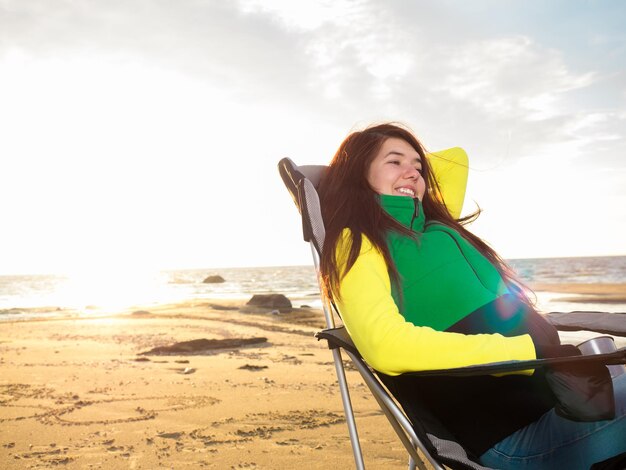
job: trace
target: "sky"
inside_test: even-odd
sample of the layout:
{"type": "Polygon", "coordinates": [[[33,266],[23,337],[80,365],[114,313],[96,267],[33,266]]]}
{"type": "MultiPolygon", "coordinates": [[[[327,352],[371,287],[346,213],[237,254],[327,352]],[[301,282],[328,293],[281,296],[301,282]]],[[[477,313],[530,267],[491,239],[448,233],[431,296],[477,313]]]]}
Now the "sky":
{"type": "Polygon", "coordinates": [[[253,266],[310,265],[310,248],[302,241],[299,216],[278,175],[277,162],[287,156],[299,164],[327,164],[346,134],[372,123],[395,120],[410,126],[430,151],[459,146],[468,152],[471,167],[464,212],[484,211],[470,228],[506,258],[626,255],[626,3],[618,0],[456,0],[386,1],[159,0],[0,0],[0,274],[17,274],[253,266]]]}

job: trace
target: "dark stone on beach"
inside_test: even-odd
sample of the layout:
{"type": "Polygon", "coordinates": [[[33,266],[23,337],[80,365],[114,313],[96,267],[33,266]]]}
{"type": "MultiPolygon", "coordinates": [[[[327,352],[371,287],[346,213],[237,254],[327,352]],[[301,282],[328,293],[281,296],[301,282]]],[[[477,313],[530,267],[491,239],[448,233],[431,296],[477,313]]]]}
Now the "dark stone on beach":
{"type": "Polygon", "coordinates": [[[219,275],[209,275],[211,276],[207,276],[203,281],[203,283],[221,283],[225,282],[225,279],[219,275]]]}
{"type": "Polygon", "coordinates": [[[227,349],[232,349],[250,345],[259,344],[267,342],[267,338],[261,337],[254,337],[252,338],[240,338],[218,339],[198,339],[176,343],[172,345],[153,348],[152,350],[145,352],[139,354],[143,355],[175,355],[194,354],[212,350],[227,349]]]}
{"type": "Polygon", "coordinates": [[[208,305],[211,309],[223,311],[232,310],[236,310],[239,308],[236,306],[231,306],[209,303],[208,305]]]}
{"type": "Polygon", "coordinates": [[[282,294],[256,294],[245,304],[248,306],[264,308],[273,310],[277,310],[281,313],[288,313],[292,311],[292,305],[290,300],[282,294]]]}
{"type": "Polygon", "coordinates": [[[158,434],[157,435],[157,436],[162,438],[169,439],[180,439],[184,434],[184,432],[172,432],[166,433],[168,432],[163,432],[158,434]]]}
{"type": "Polygon", "coordinates": [[[253,371],[258,371],[269,368],[267,367],[269,366],[261,365],[254,365],[246,364],[237,368],[239,369],[253,371]]]}
{"type": "Polygon", "coordinates": [[[132,311],[132,315],[137,316],[143,316],[150,315],[151,313],[151,312],[144,310],[138,310],[133,312],[132,311]]]}

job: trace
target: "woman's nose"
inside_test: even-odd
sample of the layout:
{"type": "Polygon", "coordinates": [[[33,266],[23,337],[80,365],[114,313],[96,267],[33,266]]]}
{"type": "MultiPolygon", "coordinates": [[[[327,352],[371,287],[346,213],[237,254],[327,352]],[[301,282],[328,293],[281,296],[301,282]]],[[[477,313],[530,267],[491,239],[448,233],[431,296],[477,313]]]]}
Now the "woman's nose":
{"type": "Polygon", "coordinates": [[[405,170],[405,177],[408,179],[417,179],[419,172],[415,167],[411,166],[405,170]]]}

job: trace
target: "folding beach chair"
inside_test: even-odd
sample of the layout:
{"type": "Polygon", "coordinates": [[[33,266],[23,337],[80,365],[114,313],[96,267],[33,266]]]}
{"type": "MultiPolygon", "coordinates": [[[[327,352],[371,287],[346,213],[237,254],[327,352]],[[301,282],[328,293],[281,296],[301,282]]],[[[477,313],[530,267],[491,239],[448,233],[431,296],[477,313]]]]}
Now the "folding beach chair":
{"type": "MultiPolygon", "coordinates": [[[[322,296],[323,309],[327,328],[315,334],[317,338],[326,340],[332,352],[351,443],[357,470],[365,468],[340,349],[346,353],[358,371],[409,454],[409,469],[427,469],[424,459],[436,470],[442,470],[446,467],[454,469],[487,469],[471,459],[463,447],[438,426],[410,420],[385,386],[383,380],[365,363],[344,327],[335,325],[335,314],[341,318],[336,306],[322,296]]],[[[315,269],[319,273],[320,258],[324,244],[325,230],[321,215],[320,203],[316,188],[323,176],[326,167],[318,165],[298,166],[288,158],[284,158],[278,164],[280,175],[301,214],[304,240],[310,243],[315,269]]],[[[538,360],[508,362],[434,371],[414,372],[409,375],[428,376],[460,376],[485,375],[533,369],[547,365],[565,364],[575,361],[581,363],[626,364],[626,348],[613,353],[538,360]]],[[[570,323],[567,329],[573,329],[570,323]]]]}

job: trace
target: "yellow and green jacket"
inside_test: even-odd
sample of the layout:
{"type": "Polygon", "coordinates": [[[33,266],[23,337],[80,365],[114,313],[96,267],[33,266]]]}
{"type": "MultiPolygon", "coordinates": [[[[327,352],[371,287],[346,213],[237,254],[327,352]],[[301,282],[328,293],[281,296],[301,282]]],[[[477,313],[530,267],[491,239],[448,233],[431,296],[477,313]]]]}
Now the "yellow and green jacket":
{"type": "MultiPolygon", "coordinates": [[[[535,359],[535,350],[530,336],[505,337],[499,334],[468,335],[442,332],[464,316],[508,291],[496,269],[478,252],[453,230],[440,224],[426,224],[421,204],[415,199],[399,196],[381,196],[382,207],[398,221],[416,232],[416,239],[391,232],[388,238],[389,248],[401,278],[401,286],[392,285],[382,254],[363,235],[360,253],[356,262],[342,280],[337,301],[345,325],[360,352],[372,367],[386,374],[395,375],[410,371],[439,369],[509,360],[535,359]]],[[[459,218],[462,209],[468,172],[467,154],[459,147],[428,154],[429,162],[442,190],[440,196],[454,217],[459,218]]],[[[341,264],[347,255],[352,234],[346,228],[336,248],[337,261],[341,264]]]]}
{"type": "MultiPolygon", "coordinates": [[[[412,371],[443,369],[503,361],[535,359],[536,355],[532,339],[528,334],[512,337],[506,337],[500,334],[481,334],[469,335],[442,331],[457,319],[472,312],[459,310],[459,305],[470,309],[472,304],[496,295],[482,292],[469,302],[461,299],[466,289],[457,287],[447,295],[455,297],[453,308],[445,309],[446,292],[442,290],[434,296],[436,300],[426,300],[437,286],[430,283],[426,287],[430,290],[418,289],[415,295],[404,288],[402,302],[408,314],[401,313],[393,297],[398,295],[398,287],[394,288],[393,296],[391,282],[385,261],[380,251],[373,246],[367,237],[363,236],[360,253],[355,263],[341,281],[337,304],[345,326],[360,353],[373,368],[388,375],[396,375],[412,371]],[[427,320],[419,319],[423,303],[428,305],[428,318],[434,321],[435,326],[429,325],[427,320]],[[438,303],[443,310],[435,310],[438,303]]],[[[352,237],[346,228],[337,249],[339,263],[347,257],[346,247],[352,237]]],[[[397,195],[411,203],[412,199],[397,195]]],[[[401,277],[403,266],[398,266],[401,277]]],[[[497,284],[496,291],[504,289],[497,284]]],[[[416,245],[420,240],[412,240],[416,245]]],[[[444,264],[438,269],[446,269],[444,264]]]]}

